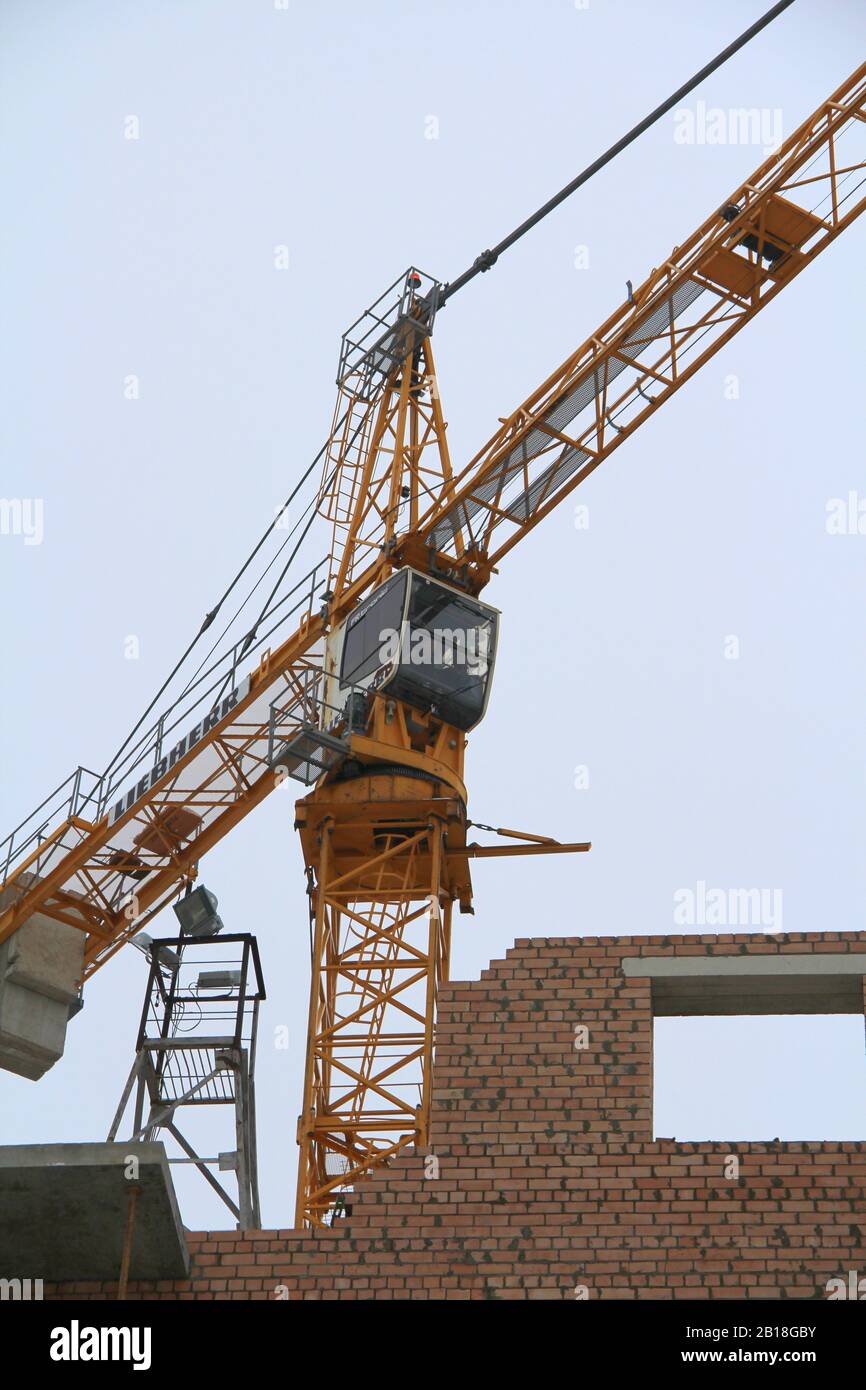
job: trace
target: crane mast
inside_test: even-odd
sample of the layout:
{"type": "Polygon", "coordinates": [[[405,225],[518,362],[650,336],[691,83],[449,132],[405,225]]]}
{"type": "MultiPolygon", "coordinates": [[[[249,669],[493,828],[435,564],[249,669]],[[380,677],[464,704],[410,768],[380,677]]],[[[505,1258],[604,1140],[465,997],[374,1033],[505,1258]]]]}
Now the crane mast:
{"type": "MultiPolygon", "coordinates": [[[[299,1158],[296,1223],[319,1224],[373,1162],[382,1162],[410,1143],[426,1143],[433,1055],[433,1028],[438,990],[448,975],[453,897],[467,907],[472,897],[466,863],[452,854],[466,839],[466,795],[462,780],[465,735],[429,711],[420,711],[397,699],[369,699],[356,679],[349,690],[352,757],[344,760],[311,732],[303,749],[325,773],[321,782],[295,809],[311,892],[312,942],[310,1005],[302,1107],[298,1123],[299,1158]]],[[[388,561],[404,513],[416,525],[420,506],[448,490],[452,475],[429,338],[432,314],[421,298],[422,276],[412,270],[347,332],[341,357],[338,398],[318,506],[332,528],[326,602],[334,606],[364,563],[384,556],[380,577],[385,584],[393,571],[388,561]],[[389,302],[393,290],[400,292],[395,310],[389,302]]],[[[344,643],[336,650],[332,628],[326,635],[321,708],[314,725],[323,734],[343,719],[339,675],[344,643]]],[[[357,676],[367,655],[375,661],[382,619],[376,619],[371,649],[350,674],[357,676]]],[[[291,770],[297,750],[288,743],[286,766],[291,770]]]]}
{"type": "Polygon", "coordinates": [[[309,788],[294,812],[307,878],[311,940],[311,974],[296,1213],[298,1225],[331,1221],[362,1174],[410,1144],[427,1143],[437,994],[448,977],[453,906],[472,912],[471,858],[516,853],[575,852],[589,847],[506,830],[503,845],[472,842],[463,766],[468,733],[485,712],[494,667],[498,613],[478,597],[509,551],[829,245],[866,208],[866,63],[857,70],[543,382],[463,467],[452,467],[430,338],[448,289],[412,267],[353,326],[343,339],[335,416],[315,505],[332,532],[328,556],[287,590],[265,627],[222,653],[101,777],[79,768],[0,846],[0,943],[37,912],[85,933],[85,980],[196,877],[202,856],[289,776],[309,788]]]}

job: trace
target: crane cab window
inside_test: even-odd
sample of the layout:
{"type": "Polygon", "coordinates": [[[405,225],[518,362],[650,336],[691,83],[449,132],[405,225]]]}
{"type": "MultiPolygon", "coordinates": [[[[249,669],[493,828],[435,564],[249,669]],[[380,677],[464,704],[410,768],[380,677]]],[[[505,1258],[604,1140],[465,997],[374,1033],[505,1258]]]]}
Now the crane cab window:
{"type": "Polygon", "coordinates": [[[475,599],[414,571],[403,570],[393,576],[361,605],[347,622],[340,671],[341,685],[374,686],[423,711],[434,709],[443,721],[465,731],[471,728],[483,717],[490,686],[495,654],[498,613],[475,599]]]}
{"type": "Polygon", "coordinates": [[[340,676],[342,685],[367,685],[370,679],[389,658],[386,644],[388,632],[400,632],[403,620],[408,576],[407,571],[401,571],[391,577],[364,602],[347,621],[343,649],[340,676]]]}
{"type": "Polygon", "coordinates": [[[497,612],[473,599],[414,572],[411,579],[399,668],[389,685],[389,692],[424,711],[433,708],[443,721],[465,731],[471,728],[483,717],[491,679],[496,646],[497,612]]]}

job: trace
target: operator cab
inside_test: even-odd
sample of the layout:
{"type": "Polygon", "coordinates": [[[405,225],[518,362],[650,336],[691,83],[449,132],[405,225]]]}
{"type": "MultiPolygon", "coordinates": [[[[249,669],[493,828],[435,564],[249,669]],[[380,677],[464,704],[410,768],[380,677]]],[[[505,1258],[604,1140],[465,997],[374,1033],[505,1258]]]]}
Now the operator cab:
{"type": "Polygon", "coordinates": [[[424,712],[430,711],[454,728],[467,732],[479,722],[486,710],[496,650],[498,611],[455,588],[407,567],[394,574],[367,598],[328,639],[329,704],[344,709],[353,694],[382,691],[424,712]]]}

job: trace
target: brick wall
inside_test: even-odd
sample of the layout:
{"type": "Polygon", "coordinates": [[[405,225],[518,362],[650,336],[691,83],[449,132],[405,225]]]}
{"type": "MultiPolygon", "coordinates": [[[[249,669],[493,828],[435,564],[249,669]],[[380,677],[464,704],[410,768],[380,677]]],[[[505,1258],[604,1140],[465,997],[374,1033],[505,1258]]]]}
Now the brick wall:
{"type": "MultiPolygon", "coordinates": [[[[623,976],[619,964],[624,956],[839,953],[866,949],[866,932],[769,937],[754,935],[520,940],[476,982],[454,982],[441,994],[431,1148],[407,1155],[368,1179],[356,1195],[351,1218],[313,1236],[287,1231],[204,1233],[191,1236],[192,1271],[188,1281],[130,1285],[129,1297],[174,1299],[567,1298],[660,1298],[824,1297],[826,1281],[853,1268],[866,1274],[866,1143],[679,1143],[652,1139],[652,1015],[649,979],[623,976]],[[725,1176],[731,1153],[739,1157],[739,1177],[725,1176]],[[586,1040],[575,1036],[575,1024],[588,1028],[586,1040]]],[[[114,1298],[116,1285],[81,1284],[46,1287],[47,1297],[114,1298]]]]}

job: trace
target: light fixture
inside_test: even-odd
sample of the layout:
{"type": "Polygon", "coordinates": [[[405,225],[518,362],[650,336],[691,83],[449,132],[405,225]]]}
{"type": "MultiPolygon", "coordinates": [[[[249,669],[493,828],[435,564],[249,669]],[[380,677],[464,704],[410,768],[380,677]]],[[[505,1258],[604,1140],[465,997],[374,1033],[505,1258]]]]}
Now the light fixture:
{"type": "Polygon", "coordinates": [[[180,968],[180,958],[176,953],[152,938],[148,933],[141,931],[132,939],[132,944],[145,955],[150,963],[156,958],[161,969],[169,973],[174,973],[180,968]],[[156,952],[154,946],[159,948],[156,952]]]}
{"type": "Polygon", "coordinates": [[[182,934],[194,938],[209,937],[217,934],[223,927],[223,922],[216,910],[218,903],[217,897],[202,885],[174,904],[174,911],[180,923],[182,934]]]}
{"type": "Polygon", "coordinates": [[[199,973],[196,983],[196,990],[210,990],[231,991],[240,986],[242,978],[241,970],[221,970],[219,971],[205,971],[199,973]]]}

